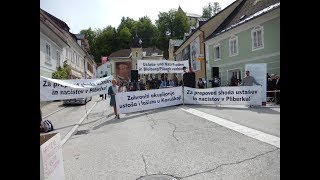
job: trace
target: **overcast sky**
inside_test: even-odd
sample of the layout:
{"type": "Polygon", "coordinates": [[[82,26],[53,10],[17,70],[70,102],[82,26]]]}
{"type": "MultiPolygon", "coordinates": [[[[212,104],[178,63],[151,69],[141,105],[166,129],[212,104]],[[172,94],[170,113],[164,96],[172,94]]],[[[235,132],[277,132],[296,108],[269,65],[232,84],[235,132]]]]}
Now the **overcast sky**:
{"type": "Polygon", "coordinates": [[[77,34],[83,29],[88,29],[90,26],[92,30],[98,29],[102,29],[110,25],[113,27],[117,28],[120,23],[122,17],[128,17],[137,21],[140,17],[147,16],[152,20],[153,25],[158,17],[159,12],[167,12],[171,9],[176,9],[180,6],[184,12],[202,15],[202,8],[210,3],[218,2],[222,10],[236,0],[216,0],[212,1],[208,0],[40,0],[40,8],[65,22],[70,28],[70,32],[77,34]]]}

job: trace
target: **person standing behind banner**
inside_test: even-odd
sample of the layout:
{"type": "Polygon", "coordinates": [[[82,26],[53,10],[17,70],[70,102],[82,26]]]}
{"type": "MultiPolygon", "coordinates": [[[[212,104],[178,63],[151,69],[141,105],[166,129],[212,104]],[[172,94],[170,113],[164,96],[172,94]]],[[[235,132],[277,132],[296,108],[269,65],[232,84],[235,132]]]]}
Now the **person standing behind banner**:
{"type": "Polygon", "coordinates": [[[120,81],[119,84],[118,92],[127,92],[127,90],[126,86],[123,85],[123,82],[120,81]]]}
{"type": "MultiPolygon", "coordinates": [[[[246,72],[246,77],[245,77],[242,79],[241,86],[253,86],[253,83],[257,85],[263,86],[261,84],[256,81],[254,77],[250,76],[250,72],[248,69],[246,72]]],[[[253,107],[253,105],[249,105],[249,107],[253,107]]]]}
{"type": "Polygon", "coordinates": [[[109,94],[111,98],[110,99],[110,106],[113,106],[114,110],[115,118],[121,119],[120,118],[120,117],[118,113],[117,114],[116,102],[115,97],[116,93],[118,93],[119,86],[117,86],[117,82],[114,78],[112,81],[112,87],[111,85],[108,89],[108,96],[109,94]]]}
{"type": "Polygon", "coordinates": [[[250,72],[248,69],[246,72],[246,77],[242,79],[241,86],[253,86],[253,83],[257,85],[263,86],[261,84],[256,81],[254,77],[250,76],[250,72]]]}
{"type": "Polygon", "coordinates": [[[205,84],[204,83],[202,80],[202,78],[199,78],[197,85],[198,85],[198,88],[203,89],[204,89],[205,84]]]}

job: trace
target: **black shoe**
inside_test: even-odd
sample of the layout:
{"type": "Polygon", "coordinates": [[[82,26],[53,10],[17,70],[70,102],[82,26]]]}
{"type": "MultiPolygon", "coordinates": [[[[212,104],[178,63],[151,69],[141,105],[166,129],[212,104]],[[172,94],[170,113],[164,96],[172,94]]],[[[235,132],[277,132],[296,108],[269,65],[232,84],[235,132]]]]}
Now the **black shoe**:
{"type": "Polygon", "coordinates": [[[117,118],[120,119],[120,115],[118,113],[117,118]]]}

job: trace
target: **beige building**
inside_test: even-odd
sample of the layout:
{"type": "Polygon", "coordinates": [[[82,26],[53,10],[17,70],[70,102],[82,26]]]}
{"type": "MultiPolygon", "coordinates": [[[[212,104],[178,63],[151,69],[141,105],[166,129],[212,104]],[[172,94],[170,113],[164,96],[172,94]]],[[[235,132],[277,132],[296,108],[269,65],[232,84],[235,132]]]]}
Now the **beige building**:
{"type": "Polygon", "coordinates": [[[242,0],[238,0],[231,4],[227,7],[215,15],[208,19],[198,18],[196,23],[195,23],[197,27],[191,28],[189,33],[186,33],[182,43],[177,47],[172,46],[171,47],[169,43],[169,56],[173,50],[173,57],[176,61],[189,60],[189,65],[195,73],[195,81],[197,82],[199,78],[207,79],[207,81],[212,79],[212,77],[208,77],[206,72],[208,68],[208,61],[206,60],[205,53],[206,55],[204,40],[216,30],[221,24],[233,11],[240,4],[242,0]]]}
{"type": "Polygon", "coordinates": [[[96,64],[92,55],[88,54],[89,46],[88,42],[83,35],[79,34],[74,34],[68,31],[71,30],[66,23],[47,12],[41,9],[40,10],[40,67],[41,75],[43,75],[51,78],[53,73],[66,62],[71,68],[70,79],[79,79],[90,78],[95,77],[96,69],[96,64]]]}
{"type": "MultiPolygon", "coordinates": [[[[131,82],[132,78],[132,76],[135,76],[132,72],[137,74],[137,60],[163,60],[163,52],[157,48],[153,47],[146,48],[142,48],[142,40],[136,36],[133,40],[130,49],[122,49],[112,53],[108,56],[109,60],[111,64],[111,75],[112,75],[118,80],[122,81],[126,83],[131,82]]],[[[137,75],[138,80],[143,79],[144,83],[147,79],[150,79],[152,75],[148,74],[144,74],[142,75],[137,75]]]]}

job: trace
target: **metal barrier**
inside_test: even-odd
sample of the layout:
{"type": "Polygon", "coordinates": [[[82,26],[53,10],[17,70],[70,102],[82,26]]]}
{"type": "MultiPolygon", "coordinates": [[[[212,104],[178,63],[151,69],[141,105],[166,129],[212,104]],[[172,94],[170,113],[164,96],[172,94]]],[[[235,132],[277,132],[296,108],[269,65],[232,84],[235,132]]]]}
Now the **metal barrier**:
{"type": "Polygon", "coordinates": [[[277,101],[277,93],[280,93],[280,90],[274,90],[270,91],[266,91],[267,93],[267,102],[272,102],[276,103],[277,101]],[[268,93],[272,92],[270,93],[272,93],[273,91],[274,95],[273,97],[268,97],[268,93]]]}

